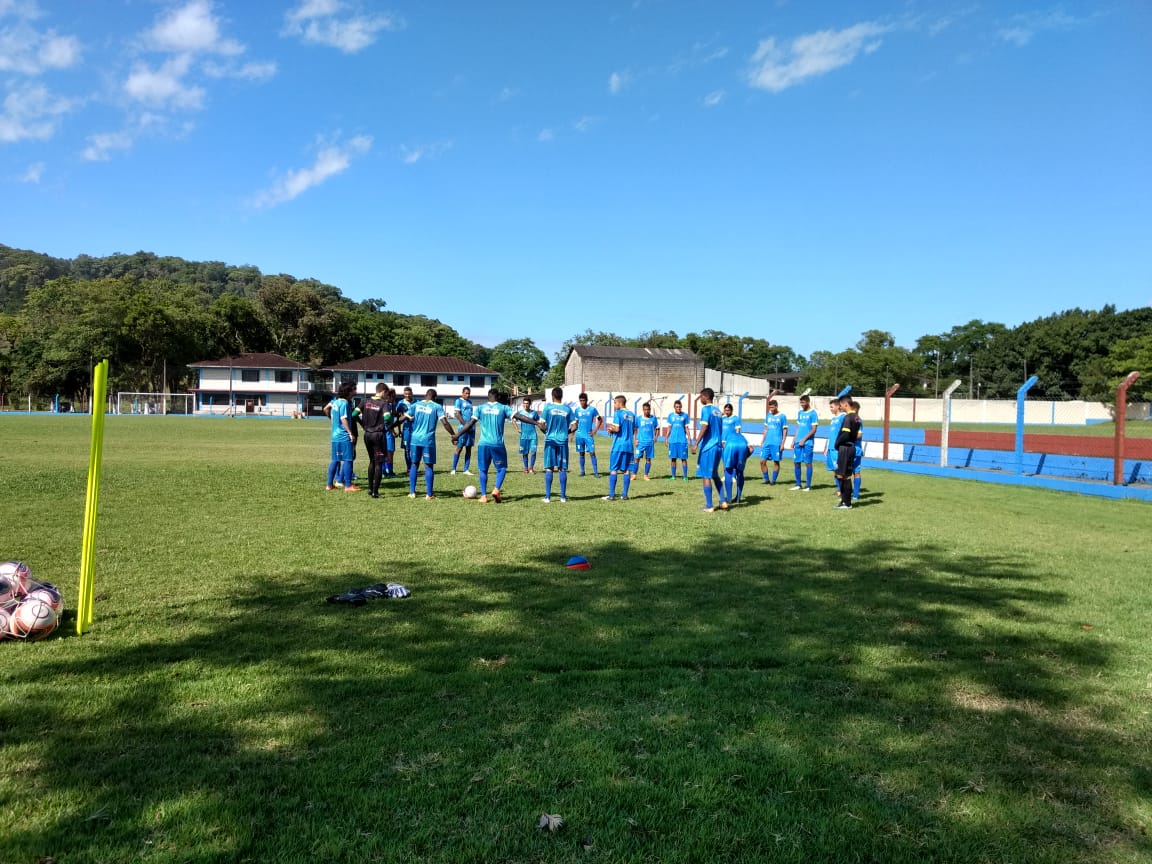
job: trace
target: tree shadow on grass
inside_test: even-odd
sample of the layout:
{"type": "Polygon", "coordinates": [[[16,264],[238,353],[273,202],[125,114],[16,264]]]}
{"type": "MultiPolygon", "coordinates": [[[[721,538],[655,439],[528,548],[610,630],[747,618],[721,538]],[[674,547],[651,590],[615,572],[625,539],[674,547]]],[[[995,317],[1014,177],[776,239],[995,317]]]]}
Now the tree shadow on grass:
{"type": "Polygon", "coordinates": [[[0,788],[0,807],[35,816],[7,831],[16,861],[49,854],[63,861],[457,861],[588,860],[589,850],[611,861],[1001,861],[1129,860],[1152,851],[1132,808],[1151,770],[1128,713],[1099,682],[1115,663],[1109,645],[1071,620],[1063,594],[1045,588],[1028,562],[876,540],[841,552],[776,538],[718,542],[689,553],[602,540],[583,549],[594,569],[566,571],[567,549],[544,548],[498,566],[404,569],[412,597],[353,608],[323,604],[325,595],[380,581],[380,573],[353,572],[285,581],[254,578],[243,592],[209,599],[159,598],[154,621],[141,622],[127,603],[97,611],[101,627],[121,634],[115,645],[93,635],[86,656],[50,661],[10,682],[18,694],[0,714],[14,784],[0,788]],[[564,814],[569,827],[552,837],[532,827],[541,811],[564,814]]]}

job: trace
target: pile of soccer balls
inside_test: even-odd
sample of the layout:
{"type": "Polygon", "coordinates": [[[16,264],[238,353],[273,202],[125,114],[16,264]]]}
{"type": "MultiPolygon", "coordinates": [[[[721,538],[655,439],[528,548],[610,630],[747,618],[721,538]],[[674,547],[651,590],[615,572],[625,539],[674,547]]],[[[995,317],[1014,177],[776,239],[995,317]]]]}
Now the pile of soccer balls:
{"type": "Polygon", "coordinates": [[[21,562],[0,562],[0,640],[11,639],[36,640],[45,638],[57,628],[63,607],[63,595],[55,585],[33,581],[29,567],[21,562]]]}

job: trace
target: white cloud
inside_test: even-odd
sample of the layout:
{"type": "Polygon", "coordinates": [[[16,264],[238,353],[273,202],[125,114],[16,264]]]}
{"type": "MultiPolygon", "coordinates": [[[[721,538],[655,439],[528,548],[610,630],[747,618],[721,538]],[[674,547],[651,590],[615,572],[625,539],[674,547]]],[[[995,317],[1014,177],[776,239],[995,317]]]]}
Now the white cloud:
{"type": "Polygon", "coordinates": [[[496,101],[501,103],[511,101],[517,94],[517,90],[506,86],[501,89],[497,96],[496,101]]]}
{"type": "Polygon", "coordinates": [[[237,41],[222,37],[219,19],[213,13],[213,4],[208,0],[191,0],[186,4],[171,11],[159,20],[145,35],[145,43],[153,50],[176,53],[213,53],[231,55],[243,53],[245,47],[237,41]]]}
{"type": "Polygon", "coordinates": [[[620,73],[613,71],[609,77],[609,92],[614,95],[620,92],[627,84],[629,79],[626,73],[620,73]]]}
{"type": "Polygon", "coordinates": [[[39,31],[32,23],[42,15],[35,3],[7,2],[0,0],[0,20],[14,19],[0,27],[0,70],[34,76],[49,70],[70,68],[78,61],[81,51],[79,40],[75,36],[59,35],[53,29],[39,31]]]}
{"type": "Polygon", "coordinates": [[[252,202],[255,207],[269,207],[292,200],[304,192],[345,171],[351,164],[352,158],[367,152],[371,148],[372,140],[370,136],[357,136],[342,144],[322,146],[312,165],[306,168],[290,171],[266,189],[256,195],[252,202]]]}
{"type": "Polygon", "coordinates": [[[1014,15],[1010,24],[999,29],[996,34],[1001,40],[1022,47],[1027,46],[1038,33],[1049,31],[1070,31],[1089,21],[1091,18],[1077,18],[1059,9],[1049,11],[1014,15]]]}
{"type": "Polygon", "coordinates": [[[61,116],[72,109],[73,103],[68,99],[52,94],[44,85],[37,82],[20,84],[10,87],[0,110],[0,142],[10,143],[25,140],[47,140],[54,135],[61,116]]]}
{"type": "Polygon", "coordinates": [[[19,182],[26,183],[38,184],[42,178],[46,167],[45,162],[36,162],[29,165],[21,176],[19,182]]]}
{"type": "Polygon", "coordinates": [[[186,83],[184,79],[191,67],[191,54],[181,54],[170,58],[154,69],[142,63],[136,64],[123,87],[128,96],[134,100],[156,108],[198,109],[202,107],[205,93],[204,88],[186,83]]]}
{"type": "Polygon", "coordinates": [[[851,63],[862,53],[871,53],[880,46],[879,37],[888,31],[890,27],[870,22],[865,22],[840,30],[825,30],[797,37],[786,48],[778,47],[774,38],[762,40],[753,56],[748,78],[751,86],[773,92],[780,92],[809,78],[822,75],[851,63]]]}
{"type": "Polygon", "coordinates": [[[726,99],[726,90],[720,89],[711,92],[704,97],[702,101],[704,106],[710,108],[719,106],[726,99]]]}
{"type": "Polygon", "coordinates": [[[279,69],[275,62],[255,62],[239,63],[231,61],[224,62],[206,61],[202,67],[204,74],[212,78],[230,78],[250,80],[261,80],[273,77],[279,69]]]}
{"type": "Polygon", "coordinates": [[[411,165],[423,160],[435,158],[450,150],[453,143],[445,141],[426,145],[402,146],[400,147],[403,164],[411,165]]]}
{"type": "Polygon", "coordinates": [[[82,152],[82,157],[87,161],[106,161],[110,159],[113,152],[126,150],[130,149],[134,142],[134,135],[127,131],[93,134],[87,137],[88,146],[82,152]]]}
{"type": "Polygon", "coordinates": [[[572,125],[573,130],[579,133],[588,133],[598,121],[596,117],[585,115],[576,120],[572,125]]]}
{"type": "Polygon", "coordinates": [[[374,43],[381,31],[402,29],[403,21],[396,16],[388,14],[363,14],[341,0],[304,0],[286,13],[282,35],[297,37],[302,41],[336,48],[345,53],[356,53],[374,43]]]}
{"type": "Polygon", "coordinates": [[[545,143],[553,141],[555,136],[553,130],[549,128],[545,128],[540,130],[536,137],[536,140],[541,143],[545,143]]]}

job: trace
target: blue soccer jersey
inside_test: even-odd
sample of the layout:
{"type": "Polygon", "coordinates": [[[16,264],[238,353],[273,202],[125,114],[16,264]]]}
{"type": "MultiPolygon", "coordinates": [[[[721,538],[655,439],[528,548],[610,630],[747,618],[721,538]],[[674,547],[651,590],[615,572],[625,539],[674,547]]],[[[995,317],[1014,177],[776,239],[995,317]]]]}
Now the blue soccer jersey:
{"type": "Polygon", "coordinates": [[[698,451],[711,450],[716,448],[721,439],[722,428],[720,411],[714,406],[710,404],[700,407],[699,421],[701,429],[699,437],[696,442],[698,451]]]}
{"type": "Polygon", "coordinates": [[[619,428],[613,434],[612,453],[624,452],[631,453],[636,421],[636,415],[628,409],[617,409],[614,414],[612,422],[619,428]]]}
{"type": "Polygon", "coordinates": [[[773,414],[769,413],[766,417],[764,423],[764,444],[769,445],[778,446],[782,445],[787,424],[787,419],[785,415],[781,413],[773,414]]]}
{"type": "Polygon", "coordinates": [[[504,446],[504,430],[506,422],[513,416],[514,411],[510,406],[497,402],[487,402],[477,410],[479,431],[478,446],[504,446]]]}
{"type": "Polygon", "coordinates": [[[413,404],[410,411],[412,418],[411,442],[413,446],[427,447],[433,445],[435,441],[437,423],[444,415],[444,408],[437,401],[423,400],[413,404]]]}
{"type": "Polygon", "coordinates": [[[668,438],[668,444],[687,444],[687,426],[690,421],[690,416],[683,412],[677,413],[673,412],[666,419],[666,423],[669,429],[668,438]]]}
{"type": "Polygon", "coordinates": [[[818,424],[818,416],[815,409],[799,410],[796,418],[797,426],[794,439],[797,446],[811,432],[817,428],[818,424]]]}
{"type": "Polygon", "coordinates": [[[351,442],[351,437],[348,431],[344,429],[342,420],[347,418],[350,429],[353,423],[350,413],[348,400],[337,398],[330,403],[331,426],[331,441],[336,442],[351,442]]]}
{"type": "Polygon", "coordinates": [[[740,418],[734,415],[730,416],[721,415],[721,440],[726,441],[738,433],[740,426],[740,418]]]}
{"type": "Polygon", "coordinates": [[[828,432],[828,444],[826,452],[826,468],[831,471],[836,471],[838,457],[836,445],[836,441],[841,427],[845,419],[845,415],[841,413],[830,418],[828,432]]]}
{"type": "Polygon", "coordinates": [[[545,422],[545,441],[556,443],[567,443],[569,430],[574,418],[574,412],[569,406],[559,403],[547,403],[542,410],[541,415],[545,422]]]}
{"type": "Polygon", "coordinates": [[[459,396],[454,402],[454,409],[461,424],[465,424],[472,419],[474,408],[472,401],[459,396]]]}
{"type": "MultiPolygon", "coordinates": [[[[523,419],[519,419],[520,425],[520,433],[519,437],[521,442],[530,441],[535,442],[537,438],[537,427],[531,423],[527,422],[523,419]]],[[[532,418],[533,421],[538,421],[541,417],[541,413],[534,410],[527,410],[520,409],[519,414],[532,418]]]]}
{"type": "Polygon", "coordinates": [[[577,435],[591,438],[594,433],[596,420],[600,417],[599,413],[594,406],[589,405],[588,407],[578,407],[572,410],[577,422],[577,435]]]}
{"type": "Polygon", "coordinates": [[[659,424],[658,418],[654,416],[642,416],[636,417],[636,432],[638,445],[649,445],[654,444],[659,424]]]}

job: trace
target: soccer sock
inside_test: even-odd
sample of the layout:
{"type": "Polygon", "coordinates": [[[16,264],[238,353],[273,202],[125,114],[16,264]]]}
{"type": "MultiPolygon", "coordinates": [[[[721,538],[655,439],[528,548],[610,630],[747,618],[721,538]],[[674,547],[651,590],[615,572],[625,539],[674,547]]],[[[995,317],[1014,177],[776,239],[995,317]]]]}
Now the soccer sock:
{"type": "Polygon", "coordinates": [[[778,468],[772,472],[771,483],[774,485],[777,481],[779,473],[778,468]]]}
{"type": "Polygon", "coordinates": [[[677,475],[676,471],[677,471],[676,461],[671,461],[670,466],[671,464],[671,475],[674,479],[677,475]]]}
{"type": "Polygon", "coordinates": [[[451,470],[455,472],[457,470],[459,458],[460,456],[459,452],[454,452],[452,463],[452,468],[451,470]]]}
{"type": "Polygon", "coordinates": [[[551,497],[553,478],[553,471],[545,471],[545,497],[546,499],[551,497]]]}
{"type": "Polygon", "coordinates": [[[598,474],[598,466],[596,454],[592,454],[591,457],[592,468],[594,474],[598,474]]]}
{"type": "Polygon", "coordinates": [[[480,495],[488,495],[488,472],[481,469],[480,474],[480,495]]]}
{"type": "Polygon", "coordinates": [[[330,462],[327,478],[327,486],[332,487],[336,478],[337,471],[339,470],[341,463],[335,460],[330,462]]]}
{"type": "Polygon", "coordinates": [[[566,498],[567,472],[565,471],[559,471],[560,493],[560,498],[566,498]]]}
{"type": "Polygon", "coordinates": [[[464,461],[464,467],[463,469],[466,473],[470,468],[471,456],[466,453],[464,461]]]}
{"type": "Polygon", "coordinates": [[[411,465],[408,472],[409,480],[409,488],[410,494],[415,494],[416,486],[417,471],[415,465],[411,465]]]}
{"type": "Polygon", "coordinates": [[[614,498],[616,494],[617,480],[617,476],[615,472],[609,474],[609,497],[614,498]]]}
{"type": "Polygon", "coordinates": [[[800,486],[801,484],[801,463],[796,463],[794,467],[795,479],[795,485],[800,486]]]}
{"type": "Polygon", "coordinates": [[[578,454],[580,471],[582,476],[585,472],[585,456],[583,452],[578,454]]]}
{"type": "Polygon", "coordinates": [[[349,460],[343,463],[343,473],[344,479],[343,481],[346,488],[351,486],[353,482],[353,462],[349,460]]]}
{"type": "Polygon", "coordinates": [[[732,500],[733,474],[731,470],[725,470],[724,483],[725,494],[728,500],[732,500]]]}
{"type": "Polygon", "coordinates": [[[724,492],[724,488],[719,476],[718,469],[715,469],[712,477],[713,485],[716,490],[717,497],[719,497],[722,502],[728,502],[724,492]]]}
{"type": "Polygon", "coordinates": [[[631,479],[631,474],[625,473],[623,480],[623,497],[628,497],[631,479]]]}
{"type": "Polygon", "coordinates": [[[529,467],[528,460],[528,455],[522,455],[522,461],[523,467],[526,471],[529,467]]]}
{"type": "Polygon", "coordinates": [[[812,480],[813,468],[812,464],[808,464],[806,468],[806,486],[811,487],[812,480]]]}
{"type": "Polygon", "coordinates": [[[713,499],[712,488],[710,484],[704,484],[703,490],[706,509],[713,509],[713,499]]]}
{"type": "Polygon", "coordinates": [[[536,463],[536,453],[534,450],[531,454],[529,468],[533,470],[536,463]]]}
{"type": "Polygon", "coordinates": [[[495,487],[497,489],[502,489],[507,471],[506,467],[497,467],[495,487]]]}
{"type": "Polygon", "coordinates": [[[855,475],[853,479],[853,497],[858,498],[860,494],[861,484],[861,479],[860,475],[855,475]]]}
{"type": "Polygon", "coordinates": [[[433,495],[434,471],[433,466],[427,466],[425,469],[425,473],[426,495],[430,497],[433,495]]]}
{"type": "Polygon", "coordinates": [[[742,500],[742,495],[744,486],[745,478],[743,474],[736,474],[736,500],[738,501],[742,500]]]}
{"type": "Polygon", "coordinates": [[[645,478],[649,476],[651,468],[651,461],[645,463],[644,474],[645,478]]]}

